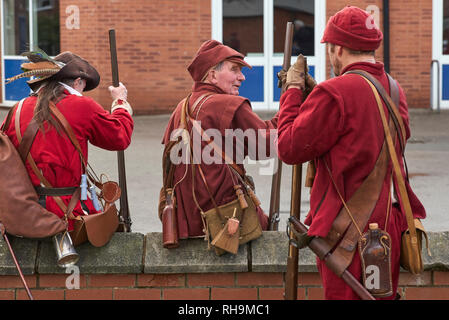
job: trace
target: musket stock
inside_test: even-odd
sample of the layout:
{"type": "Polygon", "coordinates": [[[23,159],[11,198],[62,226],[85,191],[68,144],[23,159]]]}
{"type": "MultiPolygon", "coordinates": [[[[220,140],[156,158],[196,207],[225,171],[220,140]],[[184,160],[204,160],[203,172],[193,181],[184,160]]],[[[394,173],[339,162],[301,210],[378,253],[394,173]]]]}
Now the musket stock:
{"type": "MultiPolygon", "coordinates": [[[[129,232],[131,231],[131,220],[130,218],[128,201],[126,179],[125,162],[124,151],[122,150],[117,152],[119,182],[119,184],[121,190],[120,203],[120,223],[122,227],[119,226],[120,231],[129,232]]],[[[114,87],[119,87],[119,79],[116,44],[115,31],[116,30],[112,29],[109,32],[110,50],[111,58],[112,82],[114,87]]]]}
{"type": "MultiPolygon", "coordinates": [[[[336,261],[333,259],[329,259],[330,253],[332,249],[327,242],[323,239],[319,237],[314,237],[311,241],[308,246],[311,250],[314,253],[318,256],[320,260],[323,260],[330,269],[334,271],[335,267],[333,264],[336,261]]],[[[352,290],[363,300],[376,300],[368,291],[349,271],[345,270],[341,276],[342,280],[351,287],[352,290]]],[[[297,232],[302,233],[306,233],[308,230],[306,226],[300,222],[299,218],[293,217],[289,217],[290,228],[293,227],[297,232]]],[[[290,232],[293,232],[292,228],[290,232]]]]}

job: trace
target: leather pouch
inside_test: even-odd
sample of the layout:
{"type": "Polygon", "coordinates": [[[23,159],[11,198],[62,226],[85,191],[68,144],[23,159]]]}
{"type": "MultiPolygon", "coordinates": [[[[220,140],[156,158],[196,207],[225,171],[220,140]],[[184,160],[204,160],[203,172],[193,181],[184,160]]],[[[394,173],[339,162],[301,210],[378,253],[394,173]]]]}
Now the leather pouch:
{"type": "MultiPolygon", "coordinates": [[[[221,233],[223,237],[224,231],[228,231],[227,220],[234,216],[234,209],[235,211],[235,217],[239,222],[239,237],[231,236],[229,241],[234,243],[226,246],[227,247],[234,248],[237,242],[239,246],[252,240],[256,239],[262,235],[262,228],[257,214],[255,205],[248,195],[245,195],[246,202],[248,203],[248,207],[242,211],[238,199],[218,207],[218,213],[215,207],[207,211],[203,215],[206,221],[206,225],[212,242],[217,243],[216,237],[221,233]]],[[[215,251],[218,255],[223,255],[226,251],[222,248],[215,247],[215,251]]],[[[235,254],[236,252],[227,251],[235,254]]]]}
{"type": "Polygon", "coordinates": [[[87,241],[89,241],[94,247],[100,247],[106,244],[111,238],[117,229],[119,224],[117,207],[113,204],[108,206],[104,212],[85,216],[78,216],[74,221],[74,228],[70,233],[74,246],[77,246],[87,241]]]}
{"type": "Polygon", "coordinates": [[[430,256],[430,253],[428,245],[428,239],[427,234],[420,220],[418,219],[414,219],[414,224],[416,229],[417,239],[417,247],[413,247],[409,229],[408,228],[402,235],[401,242],[401,246],[400,265],[405,269],[411,273],[417,275],[423,272],[422,247],[422,241],[424,236],[426,240],[426,244],[429,256],[430,256]]]}

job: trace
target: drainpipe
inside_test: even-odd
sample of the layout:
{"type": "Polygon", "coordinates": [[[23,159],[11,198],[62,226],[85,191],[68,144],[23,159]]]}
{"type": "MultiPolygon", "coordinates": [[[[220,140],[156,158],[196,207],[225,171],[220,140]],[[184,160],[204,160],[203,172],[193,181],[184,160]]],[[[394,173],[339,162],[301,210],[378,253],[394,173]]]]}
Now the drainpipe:
{"type": "Polygon", "coordinates": [[[390,31],[389,10],[389,0],[383,0],[383,40],[384,48],[383,46],[384,65],[385,71],[390,74],[390,31]]]}

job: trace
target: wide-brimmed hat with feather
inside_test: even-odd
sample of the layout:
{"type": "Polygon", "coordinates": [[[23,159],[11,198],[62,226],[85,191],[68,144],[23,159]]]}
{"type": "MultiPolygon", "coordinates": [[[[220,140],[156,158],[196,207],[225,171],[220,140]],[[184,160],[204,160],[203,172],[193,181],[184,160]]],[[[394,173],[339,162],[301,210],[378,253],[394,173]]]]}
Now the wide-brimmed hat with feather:
{"type": "Polygon", "coordinates": [[[7,84],[19,79],[29,77],[36,77],[33,79],[26,82],[34,92],[46,81],[51,80],[75,79],[79,77],[87,81],[84,91],[88,91],[97,87],[100,81],[100,76],[96,69],[85,60],[77,55],[67,51],[59,54],[54,59],[50,57],[43,51],[39,49],[37,51],[33,51],[22,53],[22,55],[27,57],[29,61],[21,65],[22,73],[6,80],[6,84],[7,84]]]}

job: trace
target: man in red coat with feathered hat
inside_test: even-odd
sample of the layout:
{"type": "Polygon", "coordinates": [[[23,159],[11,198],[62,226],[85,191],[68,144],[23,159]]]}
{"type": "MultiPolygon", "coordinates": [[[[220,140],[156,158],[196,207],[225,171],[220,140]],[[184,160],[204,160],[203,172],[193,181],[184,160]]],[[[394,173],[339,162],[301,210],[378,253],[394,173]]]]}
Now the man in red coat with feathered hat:
{"type": "MultiPolygon", "coordinates": [[[[311,193],[310,210],[304,222],[310,226],[307,236],[326,237],[343,205],[335,185],[344,199],[348,201],[373,169],[384,141],[384,133],[376,101],[369,84],[358,75],[344,73],[357,69],[365,71],[379,81],[390,95],[389,82],[382,63],[375,60],[374,52],[380,45],[383,35],[368,13],[356,7],[347,6],[329,19],[321,42],[326,44],[330,62],[336,77],[316,85],[305,100],[306,87],[314,87],[313,80],[304,71],[305,63],[302,55],[286,74],[286,83],[287,89],[281,98],[278,128],[278,151],[280,159],[289,164],[298,164],[315,159],[316,173],[311,193]],[[331,174],[336,184],[331,180],[331,174]]],[[[398,285],[401,235],[407,228],[403,205],[398,202],[395,191],[391,193],[392,167],[390,160],[378,200],[363,233],[370,223],[377,223],[380,229],[387,231],[391,237],[391,262],[393,294],[385,299],[395,299],[398,285]]],[[[357,299],[355,292],[327,267],[323,261],[317,259],[317,264],[322,280],[326,299],[357,299]]],[[[399,84],[399,112],[405,127],[406,139],[410,137],[408,110],[405,94],[399,84]]],[[[406,180],[406,187],[415,218],[423,218],[427,214],[406,180]]],[[[352,261],[347,270],[360,280],[362,273],[360,255],[356,249],[352,261]]],[[[396,179],[393,178],[394,190],[398,190],[396,179]]],[[[403,174],[405,168],[400,160],[403,174]]],[[[397,153],[401,155],[398,144],[397,153]]]]}
{"type": "MultiPolygon", "coordinates": [[[[71,52],[62,52],[53,59],[49,57],[43,52],[24,52],[30,61],[20,65],[25,72],[9,79],[9,82],[26,77],[34,76],[35,78],[26,82],[34,92],[29,96],[23,99],[14,111],[10,126],[4,130],[16,148],[19,148],[18,131],[23,135],[31,121],[35,120],[40,127],[30,150],[30,155],[34,160],[36,166],[51,188],[41,186],[41,180],[28,159],[25,165],[31,180],[40,198],[39,202],[48,210],[62,218],[66,215],[64,206],[69,204],[76,187],[80,186],[83,169],[82,160],[76,148],[65,135],[50,111],[50,107],[53,103],[67,121],[80,145],[82,155],[87,164],[88,158],[88,142],[103,149],[110,150],[124,150],[129,146],[133,130],[132,107],[127,101],[127,88],[122,84],[118,87],[108,87],[112,98],[111,112],[106,110],[91,98],[82,94],[96,88],[100,82],[100,76],[96,69],[86,60],[71,52]],[[58,197],[62,202],[57,203],[58,197]]],[[[99,213],[88,196],[87,199],[78,202],[72,212],[74,216],[99,213]]],[[[72,231],[74,220],[68,218],[68,231],[72,231]]]]}

